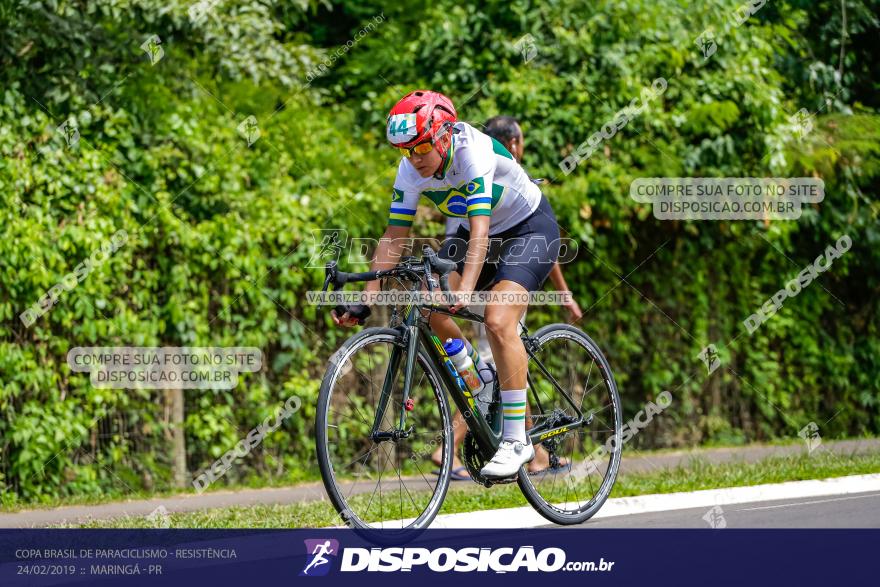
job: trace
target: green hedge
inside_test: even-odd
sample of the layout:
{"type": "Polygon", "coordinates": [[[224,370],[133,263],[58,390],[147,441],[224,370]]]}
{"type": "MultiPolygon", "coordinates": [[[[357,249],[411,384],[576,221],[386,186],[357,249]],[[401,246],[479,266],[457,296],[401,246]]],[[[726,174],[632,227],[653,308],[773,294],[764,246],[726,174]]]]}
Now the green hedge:
{"type": "MultiPolygon", "coordinates": [[[[65,365],[66,352],[74,346],[151,345],[258,346],[266,366],[230,392],[186,392],[188,470],[202,471],[295,393],[304,408],[224,478],[230,482],[294,480],[315,473],[311,428],[317,387],[328,357],[347,335],[302,299],[322,279],[319,271],[306,269],[315,228],[342,227],[353,237],[378,238],[383,229],[396,159],[383,144],[385,113],[397,97],[418,86],[443,89],[459,104],[461,118],[475,122],[500,112],[518,116],[526,133],[526,163],[533,175],[554,178],[547,191],[564,231],[580,243],[580,254],[564,272],[586,314],[581,326],[607,350],[629,415],[662,390],[673,391],[676,406],[632,442],[639,447],[789,438],[813,420],[827,438],[880,432],[877,191],[880,118],[874,113],[866,36],[871,36],[871,11],[855,11],[842,92],[811,72],[834,70],[836,50],[805,59],[808,30],[832,39],[839,31],[816,27],[816,18],[834,12],[824,1],[813,17],[794,2],[769,4],[740,28],[729,24],[736,2],[567,2],[407,3],[387,9],[371,3],[306,4],[295,8],[268,0],[218,4],[206,20],[193,24],[182,1],[5,2],[0,21],[6,40],[0,53],[0,191],[2,219],[0,293],[0,499],[5,502],[162,489],[171,483],[168,409],[164,393],[95,389],[65,365]],[[628,197],[630,181],[643,176],[785,176],[823,177],[827,196],[794,222],[660,222],[628,197]],[[852,250],[751,337],[740,322],[844,232],[854,240],[852,250]],[[659,76],[668,80],[667,92],[568,177],[557,163],[659,76]],[[128,242],[28,329],[17,317],[120,228],[129,234],[128,242]],[[305,75],[384,9],[384,20],[308,87],[305,75]],[[818,114],[813,132],[799,142],[792,135],[789,116],[803,107],[818,114]],[[717,344],[724,365],[709,378],[696,355],[708,343],[717,344]],[[705,61],[693,39],[709,26],[715,27],[718,51],[705,61]],[[258,119],[261,137],[249,148],[236,129],[248,114],[258,119]],[[152,33],[161,37],[164,57],[152,66],[139,46],[152,33]],[[69,118],[80,132],[80,142],[68,147],[57,127],[69,118]],[[537,53],[526,63],[516,41],[530,33],[537,53]]],[[[440,234],[438,219],[424,216],[415,227],[422,236],[440,234]]],[[[535,325],[565,317],[558,311],[535,310],[528,319],[535,325]]]]}

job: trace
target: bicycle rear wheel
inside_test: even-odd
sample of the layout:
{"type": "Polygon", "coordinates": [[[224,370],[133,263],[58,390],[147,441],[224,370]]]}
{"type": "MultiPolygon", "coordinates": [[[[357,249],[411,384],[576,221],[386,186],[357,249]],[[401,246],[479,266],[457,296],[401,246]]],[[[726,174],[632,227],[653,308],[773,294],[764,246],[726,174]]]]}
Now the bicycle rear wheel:
{"type": "Polygon", "coordinates": [[[522,492],[531,505],[549,521],[565,525],[582,523],[591,517],[601,508],[611,491],[618,472],[621,455],[622,410],[616,384],[607,361],[595,342],[578,328],[565,324],[552,324],[539,329],[532,337],[537,345],[535,355],[545,369],[540,368],[532,358],[529,362],[529,382],[528,401],[531,412],[531,422],[527,421],[528,432],[547,431],[548,436],[535,444],[536,451],[546,450],[552,465],[544,471],[524,474],[527,468],[521,468],[517,481],[522,492]],[[568,402],[553,381],[567,393],[574,405],[568,402]],[[584,417],[578,417],[578,409],[584,417]]]}
{"type": "Polygon", "coordinates": [[[369,328],[350,338],[333,357],[327,370],[319,393],[316,421],[316,451],[324,485],[331,501],[345,523],[355,528],[411,531],[427,527],[439,511],[449,485],[453,450],[450,412],[441,380],[434,366],[423,351],[418,354],[409,396],[413,400],[411,411],[406,410],[403,395],[404,379],[407,351],[400,331],[386,328],[369,328]],[[378,407],[387,376],[390,390],[384,406],[378,407]],[[432,463],[431,456],[439,448],[442,462],[439,467],[432,463]],[[376,422],[378,435],[372,433],[376,422]],[[438,468],[439,476],[431,473],[438,468]],[[399,425],[403,414],[404,426],[399,425]]]}

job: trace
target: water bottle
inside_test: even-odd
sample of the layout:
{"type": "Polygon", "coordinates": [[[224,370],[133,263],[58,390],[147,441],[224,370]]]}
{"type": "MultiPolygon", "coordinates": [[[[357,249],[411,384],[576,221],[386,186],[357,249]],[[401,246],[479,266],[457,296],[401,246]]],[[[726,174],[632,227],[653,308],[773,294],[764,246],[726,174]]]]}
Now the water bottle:
{"type": "Polygon", "coordinates": [[[464,342],[459,339],[447,339],[443,346],[444,350],[455,366],[456,370],[475,399],[477,406],[484,418],[488,411],[491,400],[492,386],[484,383],[477,371],[473,361],[467,352],[464,342]],[[484,397],[484,393],[490,397],[484,397]]]}

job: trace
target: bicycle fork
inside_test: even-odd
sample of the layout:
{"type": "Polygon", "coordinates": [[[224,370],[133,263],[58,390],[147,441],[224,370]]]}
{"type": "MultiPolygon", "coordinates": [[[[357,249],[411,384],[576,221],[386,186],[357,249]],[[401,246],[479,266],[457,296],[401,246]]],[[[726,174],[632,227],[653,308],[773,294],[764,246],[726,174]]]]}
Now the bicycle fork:
{"type": "Polygon", "coordinates": [[[406,361],[404,374],[403,395],[396,429],[389,431],[380,431],[381,423],[393,391],[393,386],[399,371],[403,351],[400,347],[395,345],[389,358],[389,365],[382,388],[377,406],[371,433],[371,437],[374,442],[380,442],[389,440],[396,441],[410,436],[413,431],[413,426],[405,430],[407,408],[412,405],[409,397],[416,360],[418,343],[418,337],[414,335],[415,326],[409,325],[399,327],[403,334],[404,342],[406,346],[406,361]]]}

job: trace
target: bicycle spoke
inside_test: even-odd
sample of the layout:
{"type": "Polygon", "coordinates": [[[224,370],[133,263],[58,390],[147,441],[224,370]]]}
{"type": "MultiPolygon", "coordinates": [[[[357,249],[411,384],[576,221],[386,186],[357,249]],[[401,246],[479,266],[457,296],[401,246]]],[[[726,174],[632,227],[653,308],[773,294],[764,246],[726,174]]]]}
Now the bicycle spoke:
{"type": "Polygon", "coordinates": [[[415,467],[418,469],[420,475],[425,482],[428,487],[432,487],[432,485],[430,481],[425,477],[424,473],[419,465],[419,464],[414,462],[415,467]]]}
{"type": "MultiPolygon", "coordinates": [[[[590,363],[590,368],[587,375],[587,379],[583,386],[586,391],[590,379],[592,374],[593,365],[595,364],[595,360],[590,363]]],[[[581,410],[584,400],[590,391],[596,387],[595,385],[594,388],[590,388],[589,390],[584,392],[581,397],[581,402],[578,406],[581,410]]]]}
{"type": "MultiPolygon", "coordinates": [[[[403,484],[400,474],[399,467],[399,460],[398,462],[398,466],[396,469],[398,480],[399,486],[403,484]]],[[[399,519],[403,521],[403,511],[402,506],[403,502],[400,501],[401,508],[400,509],[400,514],[399,519]]],[[[385,452],[386,456],[390,461],[394,459],[386,450],[385,452]]]]}
{"type": "MultiPolygon", "coordinates": [[[[407,494],[416,511],[418,511],[418,506],[415,502],[405,483],[402,479],[400,475],[399,458],[399,451],[397,456],[398,460],[398,469],[397,467],[399,484],[407,494]]],[[[402,501],[401,503],[401,514],[400,519],[403,520],[403,512],[402,501]]]]}
{"type": "MultiPolygon", "coordinates": [[[[352,406],[357,413],[360,419],[368,426],[372,426],[372,423],[367,420],[362,413],[355,402],[351,402],[352,406]]],[[[363,374],[352,366],[352,369],[356,371],[363,377],[363,374]]]]}
{"type": "MultiPolygon", "coordinates": [[[[360,417],[361,421],[365,424],[369,426],[372,424],[368,422],[360,415],[360,411],[358,409],[358,414],[360,417]]],[[[329,408],[329,411],[335,412],[339,414],[341,416],[345,416],[333,408],[329,408]]],[[[337,425],[328,425],[328,427],[332,427],[337,429],[340,427],[337,425]]]]}
{"type": "MultiPolygon", "coordinates": [[[[366,458],[380,445],[374,443],[372,448],[366,453],[363,456],[365,462],[366,458]]],[[[353,464],[361,459],[360,455],[359,457],[357,457],[353,460],[346,464],[344,468],[346,468],[352,464],[353,464]]]]}

